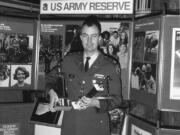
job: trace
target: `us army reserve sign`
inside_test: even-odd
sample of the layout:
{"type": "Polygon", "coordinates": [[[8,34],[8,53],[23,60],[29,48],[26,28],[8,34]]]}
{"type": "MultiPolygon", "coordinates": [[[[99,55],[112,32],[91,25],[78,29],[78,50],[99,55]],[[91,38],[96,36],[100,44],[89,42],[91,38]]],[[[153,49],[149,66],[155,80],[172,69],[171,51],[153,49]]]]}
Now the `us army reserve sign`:
{"type": "Polygon", "coordinates": [[[40,10],[41,14],[133,14],[133,0],[41,0],[40,10]]]}

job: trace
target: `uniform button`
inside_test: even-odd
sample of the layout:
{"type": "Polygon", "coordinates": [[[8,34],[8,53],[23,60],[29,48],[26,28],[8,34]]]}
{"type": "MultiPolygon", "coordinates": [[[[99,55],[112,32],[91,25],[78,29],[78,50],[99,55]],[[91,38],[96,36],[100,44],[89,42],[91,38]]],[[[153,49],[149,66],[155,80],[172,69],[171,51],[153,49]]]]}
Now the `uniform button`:
{"type": "Polygon", "coordinates": [[[100,124],[104,123],[102,122],[104,121],[100,120],[100,124]]]}

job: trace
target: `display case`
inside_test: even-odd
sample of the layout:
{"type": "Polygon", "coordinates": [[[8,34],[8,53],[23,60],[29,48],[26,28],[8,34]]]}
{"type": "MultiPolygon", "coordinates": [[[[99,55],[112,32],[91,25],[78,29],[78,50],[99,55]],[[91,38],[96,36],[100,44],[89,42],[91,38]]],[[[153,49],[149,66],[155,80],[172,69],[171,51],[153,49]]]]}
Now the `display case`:
{"type": "Polygon", "coordinates": [[[179,130],[180,113],[179,102],[179,67],[179,57],[180,31],[179,33],[180,25],[180,19],[179,15],[156,15],[154,16],[144,17],[135,19],[134,26],[134,41],[132,49],[131,70],[131,75],[130,80],[131,84],[130,95],[130,113],[134,117],[138,118],[139,120],[151,125],[157,126],[157,134],[162,133],[160,129],[168,129],[172,131],[175,130],[179,130]]]}

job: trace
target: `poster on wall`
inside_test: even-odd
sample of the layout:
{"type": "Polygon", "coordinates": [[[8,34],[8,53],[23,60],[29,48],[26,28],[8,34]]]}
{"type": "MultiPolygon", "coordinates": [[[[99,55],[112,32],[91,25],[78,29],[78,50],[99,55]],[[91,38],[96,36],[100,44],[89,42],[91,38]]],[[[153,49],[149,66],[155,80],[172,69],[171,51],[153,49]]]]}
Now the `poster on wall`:
{"type": "Polygon", "coordinates": [[[180,100],[180,67],[179,69],[180,65],[180,28],[173,28],[172,39],[172,48],[171,65],[171,71],[170,88],[170,99],[173,100],[180,100]]]}
{"type": "Polygon", "coordinates": [[[104,53],[110,56],[118,61],[119,61],[120,65],[121,65],[121,69],[127,69],[128,63],[128,57],[129,39],[129,23],[125,22],[101,22],[102,31],[101,34],[100,43],[100,47],[104,53]]]}
{"type": "Polygon", "coordinates": [[[61,58],[62,54],[63,35],[62,35],[64,27],[64,25],[58,22],[59,23],[53,22],[42,22],[41,24],[40,39],[39,56],[39,64],[38,81],[38,89],[44,90],[45,88],[45,77],[56,67],[58,62],[61,58]]]}
{"type": "MultiPolygon", "coordinates": [[[[35,38],[34,36],[36,31],[35,30],[36,24],[34,21],[19,19],[6,18],[2,18],[1,20],[0,18],[0,87],[4,88],[13,89],[17,89],[17,87],[12,87],[19,78],[26,80],[30,80],[26,83],[30,86],[26,87],[20,87],[23,89],[34,89],[34,82],[32,82],[32,81],[35,76],[32,68],[34,68],[35,60],[35,56],[33,55],[35,51],[34,42],[35,44],[35,38]],[[28,77],[21,74],[20,76],[16,75],[15,80],[14,79],[14,75],[16,64],[20,67],[25,68],[24,64],[25,65],[27,65],[29,71],[28,72],[28,77]]],[[[22,86],[26,85],[25,84],[22,80],[22,86]]],[[[25,73],[25,71],[23,68],[21,71],[24,70],[25,73]]]]}

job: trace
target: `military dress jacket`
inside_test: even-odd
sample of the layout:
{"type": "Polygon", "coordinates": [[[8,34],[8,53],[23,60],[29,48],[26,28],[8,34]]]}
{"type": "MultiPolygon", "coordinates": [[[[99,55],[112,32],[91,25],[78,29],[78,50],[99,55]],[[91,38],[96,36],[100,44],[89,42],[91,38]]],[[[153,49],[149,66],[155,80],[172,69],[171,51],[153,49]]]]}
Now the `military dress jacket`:
{"type": "Polygon", "coordinates": [[[110,58],[100,53],[98,57],[86,73],[84,70],[83,57],[83,53],[76,53],[78,52],[66,55],[62,63],[62,72],[64,72],[66,77],[67,94],[69,99],[72,101],[77,101],[80,97],[84,96],[94,87],[92,81],[95,75],[102,75],[106,78],[103,84],[104,88],[103,92],[99,92],[94,96],[101,97],[111,97],[111,99],[100,99],[100,108],[90,107],[85,110],[76,110],[72,109],[69,111],[65,111],[64,114],[61,130],[61,135],[110,135],[110,129],[108,111],[117,107],[121,104],[121,86],[119,66],[110,58]]]}

